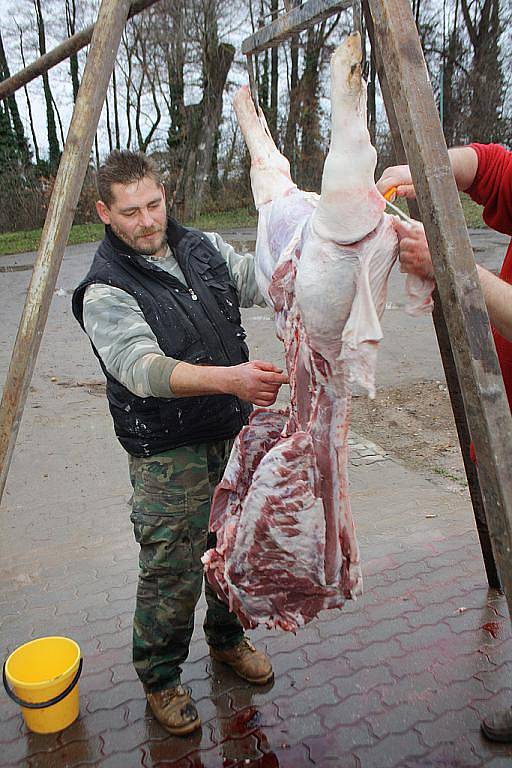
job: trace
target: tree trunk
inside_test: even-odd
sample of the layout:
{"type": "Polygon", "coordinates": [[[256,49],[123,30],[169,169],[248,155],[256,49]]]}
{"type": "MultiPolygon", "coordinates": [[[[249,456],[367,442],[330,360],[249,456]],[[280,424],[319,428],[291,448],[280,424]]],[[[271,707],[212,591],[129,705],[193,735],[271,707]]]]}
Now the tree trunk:
{"type": "MultiPolygon", "coordinates": [[[[7,100],[7,104],[13,128],[16,136],[16,140],[20,159],[24,164],[29,162],[30,158],[30,152],[19,113],[15,97],[13,93],[7,100]]],[[[2,36],[0,30],[0,81],[10,77],[10,73],[4,49],[2,36]]]]}
{"type": "Polygon", "coordinates": [[[504,79],[500,59],[500,38],[501,32],[499,0],[485,0],[479,8],[479,17],[471,18],[471,10],[467,0],[461,0],[461,6],[469,37],[473,50],[473,59],[470,77],[471,96],[468,132],[472,140],[486,142],[499,142],[502,138],[503,127],[502,112],[504,93],[504,79]]]}
{"type": "Polygon", "coordinates": [[[132,57],[133,53],[130,46],[129,46],[125,31],[123,35],[122,41],[126,56],[127,64],[127,71],[125,75],[126,98],[125,105],[125,110],[127,129],[127,140],[126,145],[127,149],[131,149],[132,134],[131,111],[131,100],[132,78],[132,70],[133,66],[132,57]]]}
{"type": "Polygon", "coordinates": [[[368,126],[371,142],[373,146],[376,146],[377,130],[376,97],[376,64],[374,54],[372,49],[370,59],[370,72],[368,86],[368,126]]]}
{"type": "Polygon", "coordinates": [[[66,145],[65,144],[65,138],[62,121],[60,115],[57,104],[54,99],[52,94],[52,102],[56,117],[60,135],[62,146],[66,145]]]}
{"type": "Polygon", "coordinates": [[[301,111],[301,96],[299,74],[299,39],[298,35],[292,35],[290,42],[290,51],[291,67],[289,87],[289,107],[285,133],[284,148],[284,154],[288,159],[290,163],[291,175],[292,179],[296,179],[298,166],[298,144],[297,129],[300,111],[301,111]]]}
{"type": "Polygon", "coordinates": [[[234,127],[232,136],[228,151],[224,159],[224,165],[221,182],[222,186],[226,186],[232,168],[233,160],[235,153],[236,145],[238,134],[238,126],[237,123],[234,127]]]}
{"type": "Polygon", "coordinates": [[[99,146],[97,134],[95,136],[94,143],[96,166],[97,170],[99,170],[100,166],[100,161],[99,146]]]}
{"type": "Polygon", "coordinates": [[[184,100],[185,35],[185,8],[182,2],[173,2],[171,10],[172,26],[173,32],[170,49],[167,59],[168,98],[170,123],[167,141],[169,153],[169,165],[171,169],[179,169],[183,168],[186,149],[187,123],[187,115],[184,100]]]}
{"type": "MultiPolygon", "coordinates": [[[[258,85],[258,93],[261,107],[264,111],[266,117],[268,117],[269,107],[269,53],[267,48],[261,55],[262,60],[263,62],[261,70],[261,79],[258,85]]],[[[260,13],[258,21],[258,27],[261,28],[265,26],[265,15],[264,0],[260,0],[260,13]]]]}
{"type": "MultiPolygon", "coordinates": [[[[79,88],[79,71],[78,54],[74,53],[69,57],[70,67],[70,71],[73,93],[73,101],[76,102],[79,88]]],[[[68,36],[71,37],[76,33],[76,0],[66,0],[66,25],[68,36]]]]}
{"type": "Polygon", "coordinates": [[[201,105],[201,117],[199,121],[201,141],[197,143],[197,150],[195,174],[195,193],[191,199],[190,214],[195,219],[200,213],[205,192],[207,188],[211,167],[215,138],[221,121],[222,111],[222,97],[228,73],[235,54],[235,48],[231,45],[222,43],[218,46],[215,58],[211,60],[206,86],[201,105]]]}
{"type": "Polygon", "coordinates": [[[220,188],[219,165],[219,158],[220,132],[218,129],[216,132],[214,145],[213,145],[211,165],[210,178],[210,190],[213,198],[217,198],[220,188]]]}
{"type": "Polygon", "coordinates": [[[202,56],[202,98],[199,104],[187,107],[187,136],[184,161],[181,167],[176,192],[176,207],[182,217],[195,219],[200,213],[209,182],[215,141],[222,115],[223,94],[229,70],[234,57],[235,50],[233,46],[218,42],[217,8],[214,0],[203,0],[198,31],[201,36],[202,56]]]}
{"type": "Polygon", "coordinates": [[[324,156],[319,118],[319,91],[320,57],[324,39],[325,22],[323,22],[317,31],[309,28],[307,35],[304,70],[301,80],[301,89],[302,101],[299,119],[299,124],[301,135],[301,152],[299,158],[297,180],[299,187],[319,191],[321,182],[324,156]]]}
{"type": "Polygon", "coordinates": [[[120,139],[120,133],[119,112],[118,105],[117,88],[116,71],[116,67],[114,66],[112,77],[113,100],[114,110],[115,143],[116,150],[119,150],[121,146],[120,139]]]}
{"type": "MultiPolygon", "coordinates": [[[[271,51],[271,73],[270,96],[270,106],[268,114],[268,125],[271,133],[277,144],[277,129],[278,107],[278,81],[279,77],[278,68],[278,47],[274,46],[271,51]]],[[[270,0],[270,5],[272,20],[278,19],[278,0],[270,0]]]]}
{"type": "Polygon", "coordinates": [[[466,130],[467,102],[465,98],[465,75],[463,82],[458,69],[459,63],[464,59],[464,45],[461,39],[458,24],[459,4],[456,0],[454,12],[453,25],[449,32],[447,49],[444,53],[444,90],[443,128],[446,141],[449,147],[464,142],[466,130]]]}
{"type": "MultiPolygon", "coordinates": [[[[25,84],[24,91],[27,105],[27,109],[29,117],[29,121],[33,145],[36,164],[39,165],[40,161],[40,154],[34,122],[31,101],[28,92],[27,86],[25,84]]],[[[23,37],[23,29],[17,24],[18,32],[19,30],[20,46],[20,53],[23,66],[25,69],[26,65],[24,52],[23,37]]]]}
{"type": "Polygon", "coordinates": [[[112,132],[111,127],[110,112],[110,108],[108,96],[108,92],[107,92],[105,100],[106,123],[107,127],[107,135],[109,148],[109,152],[112,152],[113,148],[112,132]]]}
{"type": "MultiPolygon", "coordinates": [[[[48,71],[42,75],[45,101],[46,105],[47,127],[49,150],[49,162],[51,170],[56,171],[58,165],[60,160],[61,153],[57,135],[52,93],[50,85],[48,71]]],[[[46,49],[45,26],[41,6],[41,0],[33,0],[37,23],[38,41],[40,55],[45,55],[46,49]]]]}

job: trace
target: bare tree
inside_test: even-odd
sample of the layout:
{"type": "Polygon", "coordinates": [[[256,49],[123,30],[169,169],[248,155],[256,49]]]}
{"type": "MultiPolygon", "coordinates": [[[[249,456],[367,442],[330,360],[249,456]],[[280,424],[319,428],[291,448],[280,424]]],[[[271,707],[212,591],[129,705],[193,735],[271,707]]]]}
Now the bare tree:
{"type": "Polygon", "coordinates": [[[177,207],[184,216],[196,217],[200,211],[209,180],[216,134],[220,124],[222,115],[222,98],[228,73],[233,60],[235,51],[233,46],[219,41],[218,30],[219,3],[214,0],[198,0],[194,10],[194,21],[197,38],[200,45],[201,83],[202,98],[200,102],[186,107],[187,123],[187,135],[184,161],[178,182],[176,198],[177,207]]]}
{"type": "Polygon", "coordinates": [[[158,63],[155,58],[155,51],[151,41],[152,14],[150,12],[132,20],[128,27],[131,31],[133,40],[132,51],[137,67],[136,71],[137,76],[132,78],[133,104],[135,115],[135,128],[139,150],[145,152],[150,144],[161,119],[161,110],[157,91],[158,75],[158,63]],[[151,109],[145,108],[151,96],[151,109]],[[143,123],[147,128],[145,133],[143,123]]]}
{"type": "MultiPolygon", "coordinates": [[[[76,0],[65,0],[66,33],[69,37],[73,36],[77,31],[77,7],[76,0]]],[[[73,101],[76,102],[79,88],[79,69],[78,54],[76,53],[71,55],[69,61],[73,92],[73,101]]]]}
{"type": "MultiPolygon", "coordinates": [[[[39,147],[35,127],[31,102],[26,84],[24,87],[24,92],[26,101],[30,127],[35,159],[37,164],[39,165],[40,159],[39,147]]],[[[15,21],[19,36],[19,47],[21,60],[23,67],[26,67],[26,62],[24,49],[23,30],[21,26],[15,21]]]]}
{"type": "MultiPolygon", "coordinates": [[[[271,77],[270,94],[269,127],[274,138],[277,138],[278,104],[279,67],[279,50],[275,45],[271,52],[271,77]]],[[[270,0],[271,20],[277,19],[278,15],[278,0],[270,0]]]]}
{"type": "Polygon", "coordinates": [[[289,109],[286,124],[284,146],[284,153],[290,162],[291,172],[292,178],[295,178],[297,174],[299,150],[297,130],[301,105],[301,86],[299,74],[299,35],[293,35],[290,40],[290,68],[288,80],[289,104],[289,109]]]}
{"type": "Polygon", "coordinates": [[[460,11],[459,0],[455,0],[452,19],[447,33],[446,44],[442,53],[443,81],[443,130],[448,147],[464,142],[467,137],[467,118],[469,110],[469,85],[467,64],[468,54],[462,35],[463,31],[460,26],[460,11]]]}
{"type": "Polygon", "coordinates": [[[500,16],[500,0],[461,0],[461,7],[473,54],[470,76],[471,98],[468,131],[472,139],[487,142],[501,140],[503,131],[502,114],[504,91],[504,82],[501,62],[499,41],[502,30],[500,16]]]}
{"type": "MultiPolygon", "coordinates": [[[[10,119],[16,136],[17,145],[20,158],[23,162],[28,162],[30,158],[30,152],[21,120],[15,96],[14,94],[7,99],[7,109],[10,115],[10,119]]],[[[4,48],[3,39],[0,30],[0,81],[10,77],[10,72],[4,48]]]]}
{"type": "MultiPolygon", "coordinates": [[[[47,127],[49,151],[49,160],[51,168],[55,169],[59,162],[61,153],[59,143],[57,136],[54,110],[53,105],[54,103],[50,84],[48,71],[42,75],[47,118],[47,127]]],[[[33,0],[33,7],[35,12],[37,29],[39,54],[43,56],[46,52],[46,37],[45,24],[41,4],[41,0],[33,0]]]]}
{"type": "Polygon", "coordinates": [[[326,20],[307,31],[304,53],[302,75],[295,81],[295,92],[290,91],[290,110],[286,134],[296,146],[296,177],[298,185],[304,188],[319,189],[325,153],[325,146],[320,127],[320,80],[323,69],[329,58],[331,51],[328,41],[339,22],[339,15],[329,20],[326,20]]]}
{"type": "Polygon", "coordinates": [[[125,114],[127,130],[126,148],[131,148],[132,138],[131,105],[130,95],[132,91],[133,65],[134,56],[133,55],[133,44],[130,40],[125,30],[122,37],[122,48],[124,53],[123,62],[119,64],[124,77],[125,93],[126,91],[125,102],[125,114]]]}
{"type": "Polygon", "coordinates": [[[113,95],[114,117],[115,139],[115,147],[119,150],[121,146],[119,113],[117,85],[116,66],[114,66],[112,77],[112,91],[113,95]]]}

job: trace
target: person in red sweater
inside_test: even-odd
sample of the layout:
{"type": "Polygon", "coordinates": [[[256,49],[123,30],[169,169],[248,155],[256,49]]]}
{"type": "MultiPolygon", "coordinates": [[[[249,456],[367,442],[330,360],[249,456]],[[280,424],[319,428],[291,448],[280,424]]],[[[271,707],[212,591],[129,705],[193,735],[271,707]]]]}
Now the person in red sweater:
{"type": "MultiPolygon", "coordinates": [[[[459,190],[467,192],[473,200],[483,206],[483,219],[488,226],[512,237],[512,153],[499,145],[473,143],[467,146],[449,149],[449,155],[455,180],[459,190]]],[[[492,328],[508,401],[512,409],[512,240],[508,247],[499,277],[480,266],[476,265],[492,328]]],[[[434,277],[432,263],[423,227],[421,223],[409,224],[396,218],[396,228],[400,241],[400,256],[401,270],[424,277],[434,277]]],[[[415,198],[415,193],[408,165],[400,165],[387,168],[377,183],[378,190],[383,194],[393,187],[397,187],[397,195],[408,198],[415,198]]],[[[512,742],[512,706],[483,719],[481,726],[483,734],[492,741],[512,742]]]]}

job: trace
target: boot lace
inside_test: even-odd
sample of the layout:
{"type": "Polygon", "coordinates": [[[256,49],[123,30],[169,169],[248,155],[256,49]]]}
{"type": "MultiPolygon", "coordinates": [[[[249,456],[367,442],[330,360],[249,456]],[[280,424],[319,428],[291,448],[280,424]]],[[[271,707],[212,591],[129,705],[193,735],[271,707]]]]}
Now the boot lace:
{"type": "Polygon", "coordinates": [[[167,706],[171,701],[173,699],[177,697],[182,697],[190,694],[190,688],[181,684],[176,687],[164,690],[161,695],[162,706],[167,706]]]}

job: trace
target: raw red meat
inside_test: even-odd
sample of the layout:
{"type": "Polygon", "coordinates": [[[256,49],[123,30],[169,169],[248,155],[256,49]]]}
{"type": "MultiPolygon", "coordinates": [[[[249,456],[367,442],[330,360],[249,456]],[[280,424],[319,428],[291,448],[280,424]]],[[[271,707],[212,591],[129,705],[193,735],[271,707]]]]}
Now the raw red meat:
{"type": "MultiPolygon", "coordinates": [[[[359,35],[350,36],[334,53],[331,64],[332,133],[330,150],[324,166],[321,196],[299,191],[291,180],[288,161],[276,149],[261,112],[257,115],[247,88],[235,96],[235,110],[251,155],[251,182],[259,216],[256,255],[258,283],[275,313],[277,334],[283,342],[291,390],[290,412],[258,408],[236,441],[226,471],[213,499],[210,527],[217,535],[217,545],[202,558],[209,581],[248,627],[262,622],[291,631],[311,620],[321,609],[338,607],[361,592],[359,552],[349,503],[347,469],[351,386],[358,381],[373,397],[377,347],[382,335],[380,321],[385,305],[388,274],[397,256],[397,238],[391,217],[384,214],[385,202],[373,183],[376,157],[366,126],[366,85],[361,76],[361,52],[359,35]]],[[[417,305],[423,305],[432,286],[421,286],[417,305]]]]}

